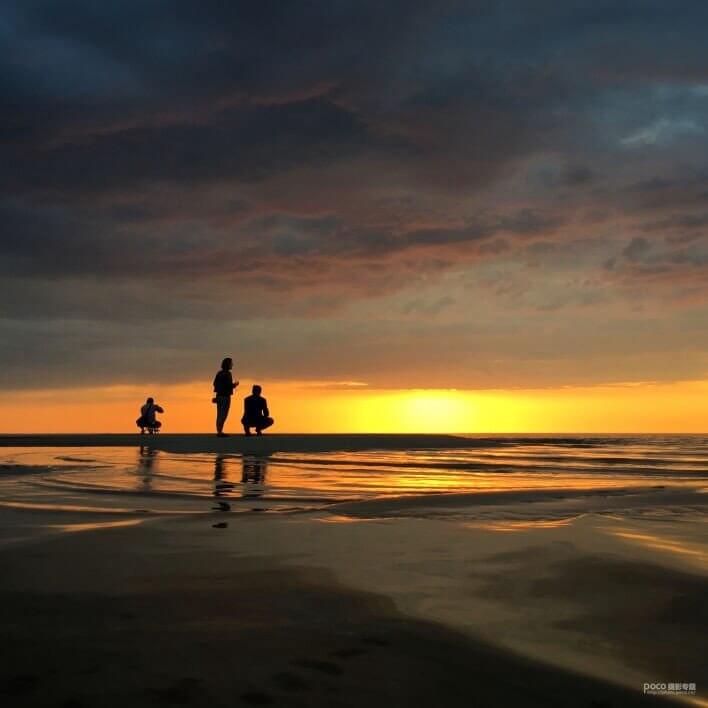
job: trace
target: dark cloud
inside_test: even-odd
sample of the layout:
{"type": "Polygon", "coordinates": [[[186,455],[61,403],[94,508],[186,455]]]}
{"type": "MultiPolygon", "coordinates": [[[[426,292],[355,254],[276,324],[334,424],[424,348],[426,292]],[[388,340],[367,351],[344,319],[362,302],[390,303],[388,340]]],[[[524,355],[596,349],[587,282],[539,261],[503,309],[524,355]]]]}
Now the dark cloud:
{"type": "Polygon", "coordinates": [[[651,249],[651,245],[645,238],[639,237],[635,237],[630,242],[622,251],[622,255],[628,260],[634,262],[639,260],[645,256],[651,249]]]}
{"type": "MultiPolygon", "coordinates": [[[[524,325],[530,311],[557,322],[554,338],[572,337],[580,315],[592,322],[672,301],[677,311],[705,305],[708,207],[708,55],[704,35],[708,6],[697,1],[683,3],[680,12],[660,0],[500,2],[486,0],[318,2],[109,2],[7,1],[0,12],[0,293],[10,379],[22,380],[22,351],[41,351],[52,383],[94,375],[109,350],[114,380],[147,375],[139,361],[153,351],[172,375],[187,378],[198,370],[199,346],[179,348],[185,325],[208,347],[220,348],[209,327],[217,321],[253,333],[283,317],[299,322],[280,345],[313,361],[311,369],[273,356],[263,361],[294,376],[314,375],[319,365],[340,379],[406,370],[400,362],[412,348],[433,355],[428,340],[448,336],[457,377],[480,348],[489,362],[517,357],[521,339],[530,352],[549,336],[524,325]],[[474,340],[425,328],[428,319],[449,319],[466,328],[482,309],[501,319],[522,339],[499,337],[493,316],[474,340]],[[354,324],[371,320],[368,306],[420,322],[415,332],[395,321],[385,336],[386,354],[354,324]],[[311,344],[317,322],[337,317],[325,348],[311,344]],[[445,293],[457,273],[471,286],[445,293]],[[178,371],[164,363],[168,354],[179,362],[178,371]],[[362,347],[347,334],[356,330],[362,347]]],[[[573,368],[574,347],[558,347],[569,359],[551,364],[562,379],[583,380],[573,368]]],[[[610,351],[628,363],[635,355],[606,345],[593,355],[611,372],[610,351]]],[[[675,351],[683,350],[682,334],[672,331],[675,351]]],[[[530,366],[528,383],[545,378],[530,366]]],[[[664,367],[669,356],[648,357],[664,367]]]]}
{"type": "Polygon", "coordinates": [[[247,182],[263,179],[275,173],[295,167],[310,168],[340,160],[366,150],[397,150],[406,147],[376,139],[354,114],[319,98],[299,102],[272,106],[252,106],[238,110],[224,111],[205,124],[188,123],[134,127],[29,153],[19,148],[11,169],[6,169],[0,185],[8,191],[23,192],[30,190],[76,190],[83,195],[94,190],[140,189],[143,185],[158,182],[195,183],[230,179],[247,182]]]}

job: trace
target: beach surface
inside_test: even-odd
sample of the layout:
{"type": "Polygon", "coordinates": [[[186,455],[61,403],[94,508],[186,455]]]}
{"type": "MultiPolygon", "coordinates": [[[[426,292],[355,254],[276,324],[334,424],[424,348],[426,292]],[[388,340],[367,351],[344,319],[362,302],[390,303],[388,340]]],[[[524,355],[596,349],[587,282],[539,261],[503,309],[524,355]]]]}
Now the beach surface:
{"type": "MultiPolygon", "coordinates": [[[[457,435],[388,434],[267,434],[262,436],[234,434],[221,439],[214,434],[174,434],[140,435],[135,433],[117,434],[54,434],[36,435],[30,434],[0,435],[0,447],[134,447],[141,444],[148,444],[155,449],[182,453],[205,452],[248,452],[260,453],[283,452],[331,452],[336,451],[438,449],[503,445],[505,440],[503,436],[480,437],[457,435]]],[[[547,436],[554,439],[559,436],[547,436]]]]}
{"type": "Polygon", "coordinates": [[[90,435],[81,445],[75,437],[4,438],[0,464],[1,608],[5,650],[0,668],[0,697],[10,706],[362,706],[571,706],[708,705],[706,662],[708,566],[708,500],[703,438],[640,441],[546,437],[544,441],[453,438],[438,436],[270,436],[257,440],[160,435],[148,446],[90,435]],[[644,683],[681,686],[665,696],[645,695],[644,683]],[[268,447],[266,451],[239,447],[254,442],[268,447]]]}

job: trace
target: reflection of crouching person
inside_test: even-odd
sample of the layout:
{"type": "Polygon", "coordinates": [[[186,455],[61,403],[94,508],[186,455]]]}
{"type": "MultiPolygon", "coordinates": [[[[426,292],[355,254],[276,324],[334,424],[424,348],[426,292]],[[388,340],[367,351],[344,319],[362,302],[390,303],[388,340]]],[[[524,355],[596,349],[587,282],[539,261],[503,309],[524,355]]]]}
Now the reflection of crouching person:
{"type": "Polygon", "coordinates": [[[162,423],[156,419],[156,413],[164,413],[164,409],[155,403],[153,397],[148,397],[144,405],[140,408],[140,417],[136,420],[136,424],[141,430],[141,434],[145,434],[145,429],[152,433],[157,431],[161,427],[162,423]]]}
{"type": "Polygon", "coordinates": [[[251,436],[250,428],[255,428],[256,434],[260,436],[263,430],[273,425],[274,421],[269,415],[266,399],[260,395],[262,388],[258,385],[254,385],[252,389],[252,395],[248,396],[244,399],[244,413],[241,421],[244,428],[245,435],[251,436]]]}

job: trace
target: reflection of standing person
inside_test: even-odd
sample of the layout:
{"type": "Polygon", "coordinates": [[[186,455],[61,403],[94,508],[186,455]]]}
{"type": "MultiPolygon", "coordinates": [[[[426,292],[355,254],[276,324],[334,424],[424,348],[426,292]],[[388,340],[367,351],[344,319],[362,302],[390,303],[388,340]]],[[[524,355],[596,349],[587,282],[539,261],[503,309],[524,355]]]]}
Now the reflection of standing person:
{"type": "Polygon", "coordinates": [[[214,379],[213,386],[215,394],[213,401],[217,406],[216,423],[217,436],[226,438],[227,434],[222,431],[228,415],[234,389],[238,386],[239,382],[233,382],[231,371],[233,364],[232,359],[227,357],[222,362],[221,369],[216,375],[214,379]]]}
{"type": "Polygon", "coordinates": [[[212,508],[221,511],[229,511],[231,507],[228,502],[220,500],[220,497],[227,496],[232,489],[234,485],[228,481],[228,477],[224,454],[217,454],[215,458],[214,477],[214,495],[217,506],[212,508]]]}

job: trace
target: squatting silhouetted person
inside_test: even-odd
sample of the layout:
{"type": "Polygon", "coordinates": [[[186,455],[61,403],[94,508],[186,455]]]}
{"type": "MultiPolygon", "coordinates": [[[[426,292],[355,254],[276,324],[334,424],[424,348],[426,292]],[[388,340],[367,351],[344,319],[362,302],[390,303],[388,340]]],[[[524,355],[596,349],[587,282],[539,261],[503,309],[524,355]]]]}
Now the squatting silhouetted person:
{"type": "Polygon", "coordinates": [[[135,424],[141,429],[141,434],[145,434],[146,427],[151,434],[158,431],[162,424],[161,422],[156,419],[156,413],[164,413],[164,409],[162,407],[155,403],[153,398],[149,397],[140,409],[140,415],[135,424]]]}
{"type": "Polygon", "coordinates": [[[212,400],[216,405],[217,409],[216,418],[216,424],[217,436],[222,437],[228,436],[222,431],[228,415],[234,389],[239,385],[239,381],[233,382],[231,371],[233,364],[232,359],[227,357],[223,359],[220,370],[216,375],[214,379],[213,385],[215,396],[212,400]]]}
{"type": "Polygon", "coordinates": [[[248,396],[244,399],[244,413],[241,421],[244,428],[245,435],[251,436],[250,428],[255,427],[257,435],[261,435],[263,430],[271,426],[274,422],[273,418],[269,417],[269,412],[266,399],[260,395],[262,388],[258,385],[254,385],[252,389],[252,395],[248,396]]]}

